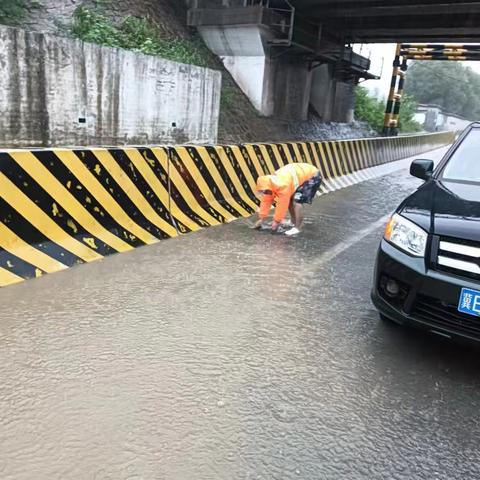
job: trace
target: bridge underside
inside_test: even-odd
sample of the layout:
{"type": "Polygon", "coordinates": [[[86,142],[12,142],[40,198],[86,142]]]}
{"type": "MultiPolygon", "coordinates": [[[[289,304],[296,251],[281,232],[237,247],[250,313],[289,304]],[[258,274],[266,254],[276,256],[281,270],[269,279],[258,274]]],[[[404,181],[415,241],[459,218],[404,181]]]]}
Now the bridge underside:
{"type": "Polygon", "coordinates": [[[323,25],[324,31],[343,36],[346,42],[368,43],[427,42],[478,42],[480,38],[480,0],[367,0],[290,0],[291,4],[297,9],[297,13],[316,23],[323,25]]]}

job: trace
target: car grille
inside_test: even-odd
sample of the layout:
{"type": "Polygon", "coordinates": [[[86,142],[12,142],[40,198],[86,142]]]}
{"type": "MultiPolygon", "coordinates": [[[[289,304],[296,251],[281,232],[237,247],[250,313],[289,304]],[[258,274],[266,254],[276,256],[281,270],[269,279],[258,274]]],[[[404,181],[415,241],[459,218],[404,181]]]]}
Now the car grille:
{"type": "Polygon", "coordinates": [[[480,339],[480,317],[471,316],[458,311],[457,307],[453,305],[448,305],[441,301],[428,296],[418,295],[412,311],[412,316],[420,320],[424,320],[431,324],[480,339]]]}
{"type": "Polygon", "coordinates": [[[470,278],[476,280],[480,280],[480,243],[443,237],[439,240],[437,257],[435,264],[436,269],[464,277],[470,278]]]}

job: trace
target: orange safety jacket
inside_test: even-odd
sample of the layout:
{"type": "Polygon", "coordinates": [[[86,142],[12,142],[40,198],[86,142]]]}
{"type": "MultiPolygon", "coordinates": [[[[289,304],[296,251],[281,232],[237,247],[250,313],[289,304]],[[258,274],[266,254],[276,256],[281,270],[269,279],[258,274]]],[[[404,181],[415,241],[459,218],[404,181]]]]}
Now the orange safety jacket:
{"type": "Polygon", "coordinates": [[[274,220],[279,223],[284,220],[292,197],[297,189],[307,181],[317,174],[319,170],[310,164],[302,163],[295,163],[283,167],[278,170],[272,175],[262,176],[257,179],[257,191],[271,190],[272,194],[264,194],[261,203],[259,213],[260,219],[264,219],[268,216],[270,208],[275,200],[277,201],[274,216],[274,220]]]}

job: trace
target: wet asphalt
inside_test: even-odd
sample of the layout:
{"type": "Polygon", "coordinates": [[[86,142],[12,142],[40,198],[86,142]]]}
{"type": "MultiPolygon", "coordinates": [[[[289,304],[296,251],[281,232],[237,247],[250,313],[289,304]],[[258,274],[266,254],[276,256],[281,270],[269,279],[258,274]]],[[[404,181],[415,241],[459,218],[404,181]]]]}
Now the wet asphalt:
{"type": "Polygon", "coordinates": [[[307,209],[305,229],[297,239],[250,231],[246,220],[210,229],[0,290],[0,478],[4,480],[159,480],[256,479],[480,479],[480,358],[477,350],[380,321],[369,299],[375,253],[381,234],[383,219],[419,182],[402,171],[324,196],[307,209]]]}

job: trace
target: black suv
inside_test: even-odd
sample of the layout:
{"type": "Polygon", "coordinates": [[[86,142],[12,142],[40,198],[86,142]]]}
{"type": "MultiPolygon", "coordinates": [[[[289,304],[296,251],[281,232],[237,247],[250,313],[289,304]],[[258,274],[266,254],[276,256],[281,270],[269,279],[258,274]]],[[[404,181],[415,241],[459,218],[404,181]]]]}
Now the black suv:
{"type": "Polygon", "coordinates": [[[435,170],[431,160],[415,160],[411,166],[411,174],[426,181],[418,190],[402,202],[388,224],[377,255],[372,299],[382,317],[403,324],[413,325],[449,338],[480,342],[480,122],[469,126],[451,148],[435,170]]]}

